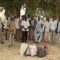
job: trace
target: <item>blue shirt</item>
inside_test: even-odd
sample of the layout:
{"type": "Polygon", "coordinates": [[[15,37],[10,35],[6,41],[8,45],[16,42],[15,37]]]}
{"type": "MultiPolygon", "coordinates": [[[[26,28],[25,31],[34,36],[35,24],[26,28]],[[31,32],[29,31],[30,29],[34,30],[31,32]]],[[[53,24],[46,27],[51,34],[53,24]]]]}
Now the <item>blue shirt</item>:
{"type": "Polygon", "coordinates": [[[36,27],[36,31],[39,32],[43,32],[43,27],[41,27],[41,22],[39,21],[37,21],[36,27]]]}
{"type": "Polygon", "coordinates": [[[60,20],[58,23],[58,30],[56,31],[60,32],[60,20]]]}

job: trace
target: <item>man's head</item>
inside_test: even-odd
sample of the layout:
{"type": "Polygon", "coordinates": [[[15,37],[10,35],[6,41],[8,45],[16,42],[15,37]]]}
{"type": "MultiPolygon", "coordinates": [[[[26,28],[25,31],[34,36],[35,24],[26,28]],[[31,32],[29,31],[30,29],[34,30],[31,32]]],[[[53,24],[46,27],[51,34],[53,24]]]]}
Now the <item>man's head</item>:
{"type": "Polygon", "coordinates": [[[47,16],[46,21],[50,22],[49,21],[49,18],[47,16]]]}
{"type": "Polygon", "coordinates": [[[14,21],[14,17],[11,17],[10,20],[13,21],[14,21]]]}
{"type": "Polygon", "coordinates": [[[38,17],[38,21],[40,21],[40,17],[38,17]]]}
{"type": "Polygon", "coordinates": [[[27,21],[27,17],[25,15],[24,20],[27,21]]]}
{"type": "Polygon", "coordinates": [[[53,21],[53,18],[50,18],[50,21],[53,21]]]}
{"type": "Polygon", "coordinates": [[[46,21],[46,17],[44,17],[44,21],[46,21]]]}
{"type": "Polygon", "coordinates": [[[33,17],[32,15],[31,20],[34,20],[34,16],[33,17]]]}

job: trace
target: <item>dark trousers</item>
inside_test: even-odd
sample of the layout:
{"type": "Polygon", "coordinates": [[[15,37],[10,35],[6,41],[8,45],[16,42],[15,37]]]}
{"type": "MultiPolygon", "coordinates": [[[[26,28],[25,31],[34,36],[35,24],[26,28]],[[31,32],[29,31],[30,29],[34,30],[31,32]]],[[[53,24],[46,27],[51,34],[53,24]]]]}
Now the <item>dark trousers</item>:
{"type": "Polygon", "coordinates": [[[28,31],[22,31],[22,38],[21,42],[23,43],[27,41],[27,37],[28,31]]]}
{"type": "Polygon", "coordinates": [[[20,29],[16,29],[16,34],[15,35],[16,41],[20,41],[21,39],[21,30],[20,29]]]}
{"type": "Polygon", "coordinates": [[[8,33],[8,29],[3,29],[3,31],[5,36],[5,40],[9,39],[8,38],[8,34],[6,33],[8,33]]]}
{"type": "Polygon", "coordinates": [[[8,30],[6,28],[6,41],[8,37],[7,35],[7,32],[8,30]]]}

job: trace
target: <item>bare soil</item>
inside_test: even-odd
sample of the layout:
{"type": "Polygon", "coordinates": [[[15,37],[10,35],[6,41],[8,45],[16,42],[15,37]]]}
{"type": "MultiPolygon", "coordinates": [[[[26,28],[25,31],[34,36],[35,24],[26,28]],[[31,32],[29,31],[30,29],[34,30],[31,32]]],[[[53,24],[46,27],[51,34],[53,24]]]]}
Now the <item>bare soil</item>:
{"type": "Polygon", "coordinates": [[[38,44],[35,44],[40,47],[40,46],[44,47],[42,46],[47,45],[48,47],[48,55],[46,57],[40,58],[36,56],[34,57],[28,57],[22,56],[19,54],[20,46],[20,42],[17,42],[15,41],[13,46],[9,48],[8,45],[8,39],[7,41],[6,39],[4,44],[0,44],[0,60],[60,60],[60,44],[55,44],[55,45],[48,43],[42,42],[38,44]]]}

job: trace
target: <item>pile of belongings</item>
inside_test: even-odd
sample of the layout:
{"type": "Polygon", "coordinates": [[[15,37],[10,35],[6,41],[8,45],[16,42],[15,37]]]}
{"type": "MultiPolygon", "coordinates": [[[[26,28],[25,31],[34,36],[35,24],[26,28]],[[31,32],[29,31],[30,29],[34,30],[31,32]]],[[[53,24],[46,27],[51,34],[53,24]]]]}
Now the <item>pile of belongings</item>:
{"type": "Polygon", "coordinates": [[[44,48],[40,47],[38,47],[34,44],[30,44],[30,45],[26,43],[21,43],[20,48],[20,55],[25,56],[32,56],[45,57],[47,54],[47,47],[45,45],[44,48]]]}

